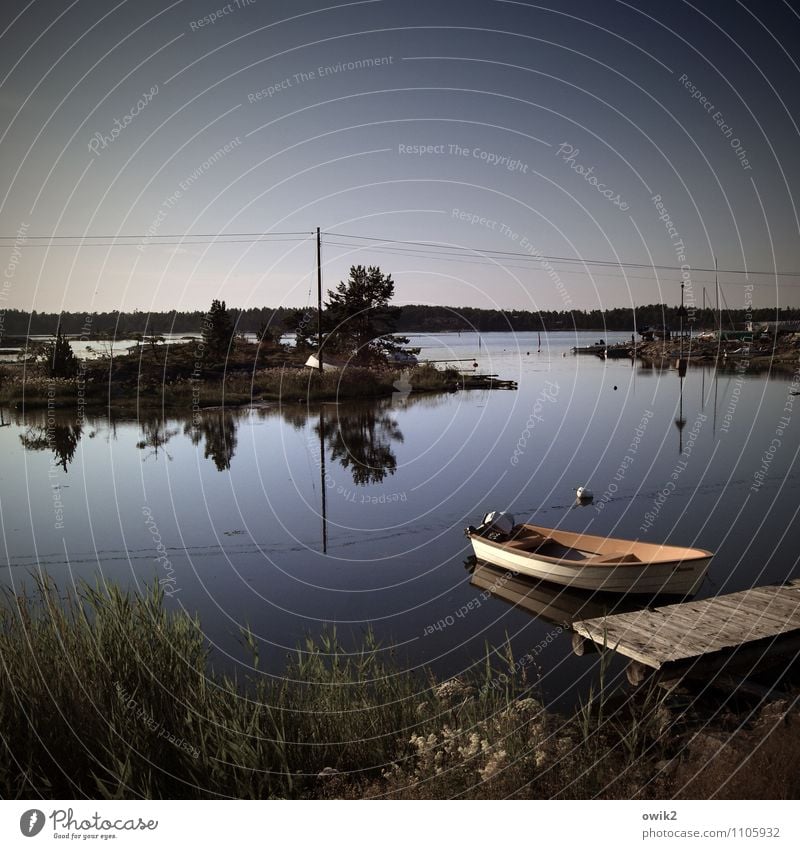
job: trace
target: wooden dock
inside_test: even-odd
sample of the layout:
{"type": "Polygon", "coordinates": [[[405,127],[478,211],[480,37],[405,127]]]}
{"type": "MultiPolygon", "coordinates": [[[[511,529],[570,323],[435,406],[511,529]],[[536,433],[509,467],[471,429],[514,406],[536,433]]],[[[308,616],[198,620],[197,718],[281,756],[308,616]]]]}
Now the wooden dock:
{"type": "Polygon", "coordinates": [[[515,390],[519,387],[515,381],[499,379],[498,375],[490,374],[468,373],[461,373],[461,384],[463,389],[508,389],[515,390]]]}
{"type": "Polygon", "coordinates": [[[680,680],[685,677],[708,676],[721,671],[732,674],[800,653],[800,579],[781,586],[765,586],[707,599],[583,620],[573,623],[576,634],[574,645],[577,654],[586,650],[586,642],[611,649],[631,660],[628,672],[628,680],[635,685],[656,670],[660,681],[680,680]]]}

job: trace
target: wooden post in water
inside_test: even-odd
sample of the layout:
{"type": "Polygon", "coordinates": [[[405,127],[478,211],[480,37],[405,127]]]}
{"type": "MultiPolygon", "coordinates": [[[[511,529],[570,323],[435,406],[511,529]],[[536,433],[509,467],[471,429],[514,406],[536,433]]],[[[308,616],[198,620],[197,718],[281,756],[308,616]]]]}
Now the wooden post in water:
{"type": "Polygon", "coordinates": [[[587,654],[599,652],[599,648],[596,643],[583,637],[577,633],[573,633],[572,638],[572,648],[573,654],[579,657],[583,656],[587,654]]]}
{"type": "Polygon", "coordinates": [[[631,660],[626,669],[626,676],[628,681],[632,686],[637,687],[643,683],[653,671],[645,665],[637,661],[631,660]]]}

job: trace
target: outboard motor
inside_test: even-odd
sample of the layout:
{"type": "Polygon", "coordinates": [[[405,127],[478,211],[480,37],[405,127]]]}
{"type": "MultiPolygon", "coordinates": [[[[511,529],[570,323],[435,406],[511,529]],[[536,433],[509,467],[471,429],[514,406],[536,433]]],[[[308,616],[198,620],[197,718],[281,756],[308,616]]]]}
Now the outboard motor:
{"type": "Polygon", "coordinates": [[[507,537],[511,534],[516,523],[513,515],[507,512],[501,511],[491,511],[484,516],[481,524],[477,529],[471,526],[467,529],[467,533],[474,533],[495,540],[501,538],[507,537]]]}

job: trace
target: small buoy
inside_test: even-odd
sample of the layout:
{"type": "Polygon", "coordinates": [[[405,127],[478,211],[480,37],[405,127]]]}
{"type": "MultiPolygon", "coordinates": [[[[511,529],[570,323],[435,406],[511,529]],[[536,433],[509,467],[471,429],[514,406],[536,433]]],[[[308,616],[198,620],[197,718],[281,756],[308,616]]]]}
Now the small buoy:
{"type": "Polygon", "coordinates": [[[584,503],[590,502],[593,498],[593,494],[588,488],[583,486],[579,486],[576,490],[576,496],[578,501],[584,503]]]}
{"type": "Polygon", "coordinates": [[[613,387],[614,391],[617,391],[618,388],[617,385],[613,385],[615,386],[613,387]]]}
{"type": "Polygon", "coordinates": [[[478,368],[478,364],[477,362],[473,362],[473,366],[474,368],[478,368]]]}
{"type": "Polygon", "coordinates": [[[528,356],[530,356],[530,351],[527,351],[526,354],[528,356]]]}

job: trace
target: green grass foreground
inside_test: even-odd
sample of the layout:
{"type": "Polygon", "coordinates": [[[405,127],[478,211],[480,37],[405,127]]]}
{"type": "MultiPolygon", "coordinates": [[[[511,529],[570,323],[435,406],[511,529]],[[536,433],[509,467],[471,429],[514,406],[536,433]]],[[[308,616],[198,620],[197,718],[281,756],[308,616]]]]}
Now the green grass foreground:
{"type": "Polygon", "coordinates": [[[675,719],[662,691],[650,690],[612,710],[601,692],[569,718],[545,712],[523,675],[500,686],[489,686],[514,658],[497,658],[476,680],[457,678],[440,684],[432,676],[405,671],[390,655],[367,640],[362,652],[346,655],[332,634],[309,642],[289,658],[281,678],[257,674],[258,659],[252,635],[242,634],[255,659],[250,679],[238,682],[210,671],[208,647],[197,619],[166,609],[158,587],[143,596],[84,587],[78,597],[61,598],[52,586],[40,585],[33,594],[8,597],[0,621],[0,737],[0,795],[4,798],[31,797],[58,798],[453,798],[612,798],[721,795],[730,797],[791,798],[798,788],[798,722],[793,712],[775,722],[731,734],[712,757],[713,736],[687,746],[675,730],[675,719]],[[740,747],[731,742],[744,733],[740,747]]]}

